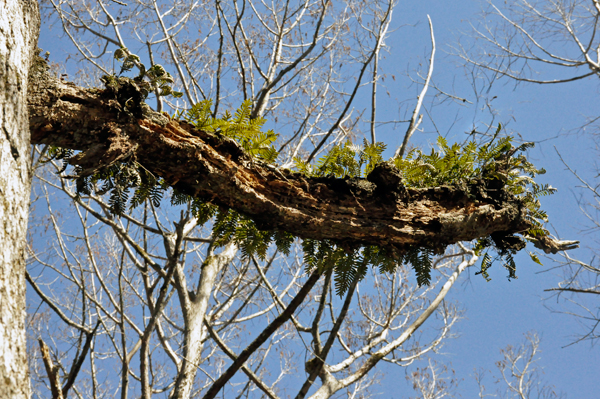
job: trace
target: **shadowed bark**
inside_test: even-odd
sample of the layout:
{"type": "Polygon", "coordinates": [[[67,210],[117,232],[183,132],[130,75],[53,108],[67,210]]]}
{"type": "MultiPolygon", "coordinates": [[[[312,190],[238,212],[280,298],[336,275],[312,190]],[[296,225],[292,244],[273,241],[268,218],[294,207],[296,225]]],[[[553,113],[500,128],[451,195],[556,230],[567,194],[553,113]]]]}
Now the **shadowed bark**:
{"type": "Polygon", "coordinates": [[[82,175],[88,175],[112,163],[133,158],[154,175],[163,177],[168,184],[187,194],[205,199],[220,206],[231,208],[252,218],[260,228],[284,230],[303,238],[329,239],[347,248],[363,245],[379,245],[401,253],[408,246],[429,247],[441,253],[447,245],[491,235],[504,236],[523,232],[529,228],[521,201],[503,190],[488,190],[486,181],[476,181],[461,187],[449,186],[421,189],[405,188],[398,170],[386,163],[380,165],[365,179],[309,178],[301,174],[277,168],[252,159],[231,139],[198,130],[187,122],[173,120],[164,114],[153,112],[144,104],[136,109],[124,108],[125,100],[139,95],[122,77],[123,90],[86,89],[49,77],[43,62],[39,62],[30,80],[30,123],[32,143],[52,145],[82,151],[69,162],[83,168],[82,175]]]}

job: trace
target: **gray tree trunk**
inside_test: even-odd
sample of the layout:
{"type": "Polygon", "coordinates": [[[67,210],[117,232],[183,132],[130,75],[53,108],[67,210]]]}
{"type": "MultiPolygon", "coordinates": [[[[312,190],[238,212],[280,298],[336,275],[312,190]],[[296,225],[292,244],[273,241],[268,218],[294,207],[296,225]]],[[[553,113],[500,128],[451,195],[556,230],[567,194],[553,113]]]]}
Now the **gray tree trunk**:
{"type": "Polygon", "coordinates": [[[0,0],[0,203],[0,398],[28,398],[30,389],[26,351],[25,316],[25,256],[26,234],[31,176],[30,171],[30,141],[27,102],[27,93],[28,71],[39,32],[40,19],[37,1],[28,0],[0,0]]]}

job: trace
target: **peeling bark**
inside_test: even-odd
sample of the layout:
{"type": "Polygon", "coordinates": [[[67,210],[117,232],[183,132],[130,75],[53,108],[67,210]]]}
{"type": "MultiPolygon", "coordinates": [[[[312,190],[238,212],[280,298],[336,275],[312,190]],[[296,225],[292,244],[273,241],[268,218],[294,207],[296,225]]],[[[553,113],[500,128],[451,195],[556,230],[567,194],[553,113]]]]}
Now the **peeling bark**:
{"type": "Polygon", "coordinates": [[[91,174],[103,167],[132,157],[145,168],[182,192],[204,199],[222,207],[231,208],[252,218],[260,228],[284,230],[303,238],[329,239],[347,248],[363,245],[378,245],[402,252],[407,246],[428,247],[440,252],[448,245],[495,234],[502,236],[523,232],[529,228],[521,201],[503,190],[489,190],[483,180],[462,187],[446,186],[422,189],[404,188],[398,171],[386,164],[379,165],[366,179],[311,178],[253,160],[231,139],[198,130],[186,122],[174,120],[163,114],[153,112],[146,107],[135,115],[123,107],[124,102],[117,98],[112,90],[86,89],[59,81],[47,75],[44,66],[39,64],[30,82],[34,95],[30,96],[30,125],[33,143],[57,146],[82,151],[69,162],[83,168],[83,175],[91,174]]]}

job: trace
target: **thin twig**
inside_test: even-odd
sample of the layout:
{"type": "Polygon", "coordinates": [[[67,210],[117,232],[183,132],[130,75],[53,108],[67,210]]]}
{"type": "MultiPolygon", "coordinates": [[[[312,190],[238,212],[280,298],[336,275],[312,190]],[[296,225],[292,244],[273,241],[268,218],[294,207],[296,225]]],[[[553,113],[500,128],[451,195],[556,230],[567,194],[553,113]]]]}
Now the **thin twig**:
{"type": "Polygon", "coordinates": [[[429,23],[432,46],[428,73],[423,87],[417,99],[417,103],[413,112],[408,129],[406,131],[402,145],[398,148],[393,158],[401,157],[404,155],[406,148],[411,137],[417,129],[422,121],[423,117],[419,115],[423,100],[429,87],[434,68],[434,60],[436,49],[435,37],[432,22],[430,17],[428,14],[427,16],[429,23]]]}

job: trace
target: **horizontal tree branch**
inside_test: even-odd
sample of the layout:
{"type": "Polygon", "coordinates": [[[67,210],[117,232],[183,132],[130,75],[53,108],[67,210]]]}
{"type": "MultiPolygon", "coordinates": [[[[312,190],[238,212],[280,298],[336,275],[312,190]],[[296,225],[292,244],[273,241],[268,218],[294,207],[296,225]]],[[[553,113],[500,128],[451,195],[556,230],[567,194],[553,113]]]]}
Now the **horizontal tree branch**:
{"type": "Polygon", "coordinates": [[[409,246],[426,247],[442,252],[447,245],[468,241],[500,232],[504,235],[524,232],[530,227],[521,201],[503,190],[490,190],[482,180],[462,187],[446,186],[419,189],[403,187],[399,171],[389,164],[381,164],[365,179],[310,178],[302,174],[277,168],[251,158],[231,139],[199,130],[189,123],[172,119],[165,114],[153,112],[144,103],[132,108],[123,106],[110,90],[84,88],[60,81],[48,74],[44,62],[31,69],[29,101],[31,140],[35,144],[45,144],[81,151],[69,161],[82,168],[81,175],[89,175],[105,166],[132,158],[146,169],[180,191],[220,206],[233,209],[252,218],[261,229],[288,231],[303,238],[332,240],[347,249],[363,245],[377,245],[400,251],[409,246]]]}
{"type": "Polygon", "coordinates": [[[548,291],[546,292],[553,291],[569,292],[582,293],[588,293],[600,295],[600,290],[595,290],[591,288],[587,289],[582,288],[580,289],[576,288],[572,288],[564,287],[566,288],[557,287],[555,288],[546,289],[543,291],[548,291]]]}

